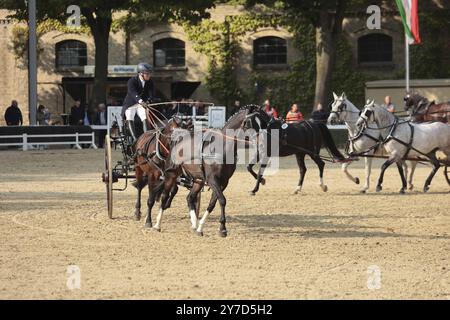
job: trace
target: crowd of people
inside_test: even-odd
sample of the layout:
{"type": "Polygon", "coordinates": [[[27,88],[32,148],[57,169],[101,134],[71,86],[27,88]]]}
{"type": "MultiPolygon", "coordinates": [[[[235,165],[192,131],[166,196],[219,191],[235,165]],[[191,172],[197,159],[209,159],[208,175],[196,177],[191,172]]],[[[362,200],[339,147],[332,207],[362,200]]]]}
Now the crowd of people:
{"type": "MultiPolygon", "coordinates": [[[[291,124],[298,123],[305,120],[305,118],[301,111],[300,111],[297,103],[293,103],[284,118],[285,122],[291,124]]],[[[330,113],[323,109],[322,104],[318,103],[311,113],[311,120],[319,122],[326,122],[330,113]]],[[[276,108],[276,107],[271,104],[269,99],[265,99],[263,106],[264,110],[268,116],[273,117],[276,119],[280,119],[283,118],[279,113],[276,108]]],[[[238,110],[240,106],[240,101],[236,100],[233,106],[230,110],[231,111],[228,117],[238,110]]]]}
{"type": "MultiPolygon", "coordinates": [[[[305,120],[305,119],[301,111],[300,111],[297,103],[293,103],[290,107],[284,118],[285,122],[289,124],[298,123],[305,120]]],[[[329,116],[329,111],[324,109],[321,103],[317,103],[313,109],[311,113],[310,120],[318,122],[326,123],[329,116]]],[[[266,114],[277,119],[283,118],[277,111],[276,107],[272,106],[269,99],[264,101],[263,107],[266,114]]],[[[381,106],[393,114],[395,111],[395,107],[391,100],[391,96],[385,96],[384,102],[381,106]]],[[[235,101],[234,105],[231,110],[233,114],[240,106],[240,101],[235,101]]]]}

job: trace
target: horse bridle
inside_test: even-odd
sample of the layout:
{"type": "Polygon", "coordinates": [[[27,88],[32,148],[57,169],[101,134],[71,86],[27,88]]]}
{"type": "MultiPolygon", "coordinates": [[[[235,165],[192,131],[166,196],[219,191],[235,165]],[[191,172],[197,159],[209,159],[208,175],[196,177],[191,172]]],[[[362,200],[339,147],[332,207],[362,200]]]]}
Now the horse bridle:
{"type": "Polygon", "coordinates": [[[333,111],[332,108],[332,104],[333,106],[334,102],[330,104],[331,108],[330,114],[335,114],[339,116],[343,111],[347,111],[347,105],[345,101],[343,101],[339,106],[337,111],[333,111]]]}

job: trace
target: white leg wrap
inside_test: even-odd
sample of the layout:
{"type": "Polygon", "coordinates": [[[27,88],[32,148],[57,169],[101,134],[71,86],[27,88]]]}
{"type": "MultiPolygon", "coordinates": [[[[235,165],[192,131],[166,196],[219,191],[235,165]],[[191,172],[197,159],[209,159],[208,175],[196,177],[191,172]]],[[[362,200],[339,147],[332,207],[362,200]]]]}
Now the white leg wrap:
{"type": "Polygon", "coordinates": [[[205,211],[205,213],[204,214],[199,222],[198,229],[197,227],[197,232],[202,232],[204,224],[210,213],[211,212],[205,211]]]}
{"type": "Polygon", "coordinates": [[[190,210],[190,213],[189,211],[192,227],[193,230],[197,229],[197,225],[198,221],[196,215],[195,210],[190,210]]]}
{"type": "Polygon", "coordinates": [[[154,226],[155,229],[160,229],[161,225],[161,222],[163,213],[163,209],[161,207],[157,216],[157,220],[155,225],[154,226]]]}

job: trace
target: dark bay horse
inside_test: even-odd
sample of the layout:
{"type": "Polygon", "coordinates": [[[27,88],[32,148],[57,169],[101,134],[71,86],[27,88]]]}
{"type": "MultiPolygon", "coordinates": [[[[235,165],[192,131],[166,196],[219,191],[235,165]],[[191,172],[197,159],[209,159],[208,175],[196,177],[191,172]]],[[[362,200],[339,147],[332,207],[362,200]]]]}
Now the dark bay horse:
{"type": "Polygon", "coordinates": [[[435,104],[434,101],[430,101],[426,98],[418,94],[409,94],[404,97],[405,105],[405,111],[411,112],[411,117],[414,122],[439,122],[450,123],[450,102],[435,104]]]}
{"type": "Polygon", "coordinates": [[[221,130],[208,130],[204,132],[191,132],[184,135],[176,142],[171,149],[170,163],[166,169],[164,181],[158,186],[162,189],[161,202],[163,211],[171,206],[167,201],[170,197],[170,191],[176,183],[177,177],[183,173],[192,180],[193,185],[187,197],[187,202],[193,230],[199,235],[203,236],[203,228],[206,220],[215,207],[217,200],[221,207],[219,234],[222,238],[227,236],[225,208],[226,204],[226,199],[223,193],[236,169],[237,159],[237,141],[246,142],[241,136],[242,127],[249,109],[241,109],[229,119],[221,130]],[[200,220],[196,213],[197,195],[206,183],[213,190],[208,207],[200,220]]]}
{"type": "MultiPolygon", "coordinates": [[[[150,228],[152,227],[151,211],[156,199],[157,194],[151,191],[160,183],[160,177],[163,176],[170,149],[171,139],[173,131],[178,128],[185,128],[189,125],[176,116],[171,119],[164,122],[165,126],[161,128],[157,128],[144,133],[139,137],[134,146],[135,156],[135,170],[136,180],[133,184],[137,189],[138,193],[135,208],[135,220],[139,221],[141,218],[141,193],[146,184],[149,189],[149,195],[147,203],[148,209],[145,227],[150,228]]],[[[177,192],[178,188],[176,183],[170,191],[170,202],[177,192]]],[[[160,231],[157,224],[154,229],[160,231]]]]}
{"type": "MultiPolygon", "coordinates": [[[[270,117],[259,107],[256,111],[248,115],[245,124],[244,129],[252,128],[257,132],[267,132],[267,136],[268,140],[275,138],[279,141],[278,152],[278,157],[283,157],[295,154],[300,172],[300,178],[297,186],[293,193],[296,194],[301,190],[307,169],[304,160],[308,154],[317,165],[320,173],[320,186],[325,193],[327,188],[323,181],[323,172],[325,163],[319,154],[322,147],[325,146],[334,158],[338,161],[345,161],[345,157],[340,153],[336,146],[328,129],[325,124],[309,121],[304,121],[294,124],[286,124],[281,121],[270,117]]],[[[249,194],[255,195],[259,188],[260,183],[263,181],[263,174],[269,160],[272,155],[271,145],[270,141],[267,141],[268,148],[259,153],[261,159],[256,161],[251,161],[247,169],[257,181],[255,187],[249,194]],[[260,162],[260,168],[257,175],[253,170],[254,162],[260,162]]]]}

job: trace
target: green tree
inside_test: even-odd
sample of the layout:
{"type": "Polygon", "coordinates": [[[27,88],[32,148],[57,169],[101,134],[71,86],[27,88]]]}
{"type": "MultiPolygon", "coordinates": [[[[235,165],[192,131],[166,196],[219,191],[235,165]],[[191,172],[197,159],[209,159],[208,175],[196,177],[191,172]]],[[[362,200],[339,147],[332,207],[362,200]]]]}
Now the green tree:
{"type": "MultiPolygon", "coordinates": [[[[213,0],[192,0],[185,2],[174,0],[53,0],[37,1],[37,18],[39,22],[54,20],[64,23],[69,16],[66,12],[68,5],[78,5],[85,22],[89,27],[95,43],[95,75],[93,91],[94,95],[90,103],[91,107],[106,100],[106,91],[109,37],[113,24],[113,13],[121,11],[128,11],[129,13],[126,17],[117,21],[116,28],[124,28],[128,31],[136,30],[137,24],[141,29],[146,23],[176,20],[188,20],[195,21],[208,16],[206,9],[211,8],[214,4],[213,0]]],[[[7,9],[13,11],[12,17],[23,21],[27,20],[27,10],[25,1],[9,0],[0,0],[0,9],[7,9]]]]}
{"type": "MultiPolygon", "coordinates": [[[[337,42],[342,31],[342,25],[344,17],[350,15],[354,15],[364,11],[367,6],[367,1],[357,0],[286,0],[281,1],[275,0],[248,0],[245,5],[250,6],[257,4],[263,4],[267,6],[282,8],[290,18],[291,24],[294,27],[300,17],[309,22],[315,28],[315,60],[316,64],[315,91],[315,104],[319,102],[324,105],[331,97],[331,88],[332,74],[336,59],[337,46],[337,42]]],[[[381,1],[371,1],[374,3],[381,1]]]]}

